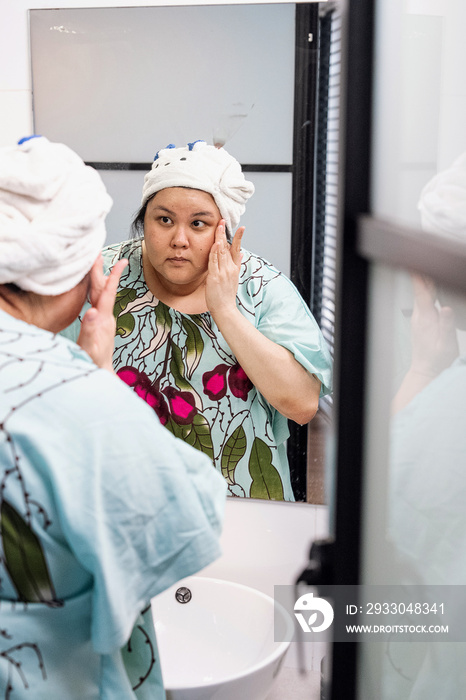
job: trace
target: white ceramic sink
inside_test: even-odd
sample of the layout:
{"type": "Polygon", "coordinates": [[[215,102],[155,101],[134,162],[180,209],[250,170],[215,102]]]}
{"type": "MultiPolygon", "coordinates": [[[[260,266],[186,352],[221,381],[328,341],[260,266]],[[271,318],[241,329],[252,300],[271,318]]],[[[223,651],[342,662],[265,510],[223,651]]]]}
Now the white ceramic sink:
{"type": "MultiPolygon", "coordinates": [[[[152,608],[163,675],[168,700],[266,700],[290,642],[274,642],[274,600],[257,590],[240,584],[213,578],[194,576],[181,581],[152,600],[152,608]],[[189,589],[184,598],[192,598],[186,603],[179,603],[175,593],[181,589],[189,589]]],[[[293,622],[285,610],[277,609],[287,630],[283,638],[291,640],[293,635],[293,622]]]]}

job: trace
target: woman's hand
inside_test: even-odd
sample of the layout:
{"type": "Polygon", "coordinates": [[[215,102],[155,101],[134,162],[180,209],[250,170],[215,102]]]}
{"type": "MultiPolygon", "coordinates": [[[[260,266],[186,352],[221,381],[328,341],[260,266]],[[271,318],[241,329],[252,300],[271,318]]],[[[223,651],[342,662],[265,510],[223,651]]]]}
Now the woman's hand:
{"type": "Polygon", "coordinates": [[[103,258],[99,255],[92,268],[90,274],[90,284],[89,299],[92,306],[84,315],[79,336],[77,340],[78,345],[88,353],[97,366],[106,370],[113,372],[112,360],[113,356],[116,325],[113,310],[120,277],[128,262],[124,259],[117,262],[107,278],[103,272],[103,258]]]}
{"type": "Polygon", "coordinates": [[[436,289],[432,281],[418,274],[413,274],[412,279],[414,295],[414,304],[411,325],[412,347],[412,353],[411,370],[429,376],[433,378],[449,367],[458,356],[459,350],[453,311],[448,307],[437,308],[435,304],[436,298],[436,289]]]}
{"type": "Polygon", "coordinates": [[[223,218],[217,228],[214,241],[209,255],[208,272],[205,285],[205,293],[207,306],[214,319],[218,323],[217,318],[224,312],[230,312],[236,308],[236,296],[238,287],[242,256],[241,249],[241,242],[245,227],[241,227],[236,231],[231,247],[227,240],[223,218]]]}
{"type": "Polygon", "coordinates": [[[396,413],[405,407],[418,394],[422,391],[445,369],[449,367],[459,354],[459,349],[453,311],[448,307],[436,307],[436,291],[434,283],[430,280],[418,274],[412,274],[414,298],[413,314],[411,321],[411,364],[392,402],[392,413],[396,413]]]}
{"type": "Polygon", "coordinates": [[[305,369],[294,357],[290,351],[274,342],[261,333],[237,308],[236,299],[242,258],[241,244],[244,228],[238,229],[230,246],[226,239],[223,219],[217,229],[214,243],[211,250],[205,291],[207,306],[222,335],[245,373],[261,394],[283,415],[301,424],[306,423],[313,418],[317,409],[320,390],[320,382],[315,376],[308,373],[305,369]]]}

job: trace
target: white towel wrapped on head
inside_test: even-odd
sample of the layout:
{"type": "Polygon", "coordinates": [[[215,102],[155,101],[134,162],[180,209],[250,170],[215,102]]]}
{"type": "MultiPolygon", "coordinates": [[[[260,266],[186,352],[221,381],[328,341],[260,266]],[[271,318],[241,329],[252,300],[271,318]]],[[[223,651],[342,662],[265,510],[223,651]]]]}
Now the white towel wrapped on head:
{"type": "Polygon", "coordinates": [[[75,287],[90,270],[105,241],[105,218],[113,203],[99,175],[93,168],[86,166],[79,156],[63,144],[50,142],[46,137],[30,137],[13,147],[0,148],[0,284],[14,283],[23,290],[43,295],[58,295],[75,287]]]}
{"type": "Polygon", "coordinates": [[[233,235],[244,212],[246,202],[254,192],[254,185],[244,177],[239,162],[222,148],[217,148],[200,140],[179,148],[171,145],[157,153],[151,170],[145,175],[141,205],[145,204],[151,196],[162,189],[174,187],[185,187],[204,191],[212,195],[223,219],[229,233],[233,235]]]}

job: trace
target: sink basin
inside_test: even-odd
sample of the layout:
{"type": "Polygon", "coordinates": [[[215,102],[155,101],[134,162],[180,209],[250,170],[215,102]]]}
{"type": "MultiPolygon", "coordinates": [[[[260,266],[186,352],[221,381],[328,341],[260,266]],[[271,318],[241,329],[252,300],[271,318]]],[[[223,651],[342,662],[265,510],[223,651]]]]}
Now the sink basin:
{"type": "MultiPolygon", "coordinates": [[[[274,600],[256,589],[223,580],[198,576],[192,576],[179,582],[152,600],[152,607],[163,676],[168,700],[266,700],[291,642],[274,642],[274,600]],[[186,602],[177,602],[177,590],[179,599],[186,602]]],[[[281,622],[288,629],[284,639],[293,639],[293,622],[287,612],[277,605],[277,614],[283,618],[281,622]]]]}

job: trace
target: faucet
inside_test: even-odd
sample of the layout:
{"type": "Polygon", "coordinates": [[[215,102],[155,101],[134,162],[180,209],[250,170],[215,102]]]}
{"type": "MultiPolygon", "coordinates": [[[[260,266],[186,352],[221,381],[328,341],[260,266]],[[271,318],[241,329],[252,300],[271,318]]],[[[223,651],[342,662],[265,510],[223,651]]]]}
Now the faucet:
{"type": "MultiPolygon", "coordinates": [[[[334,539],[330,539],[315,540],[311,545],[308,562],[306,566],[298,576],[295,582],[295,601],[300,597],[300,585],[304,585],[315,588],[318,593],[320,586],[328,587],[334,582],[333,561],[333,553],[334,539]]],[[[298,668],[301,674],[306,674],[306,666],[304,656],[304,647],[303,630],[299,627],[297,642],[298,668]]]]}

